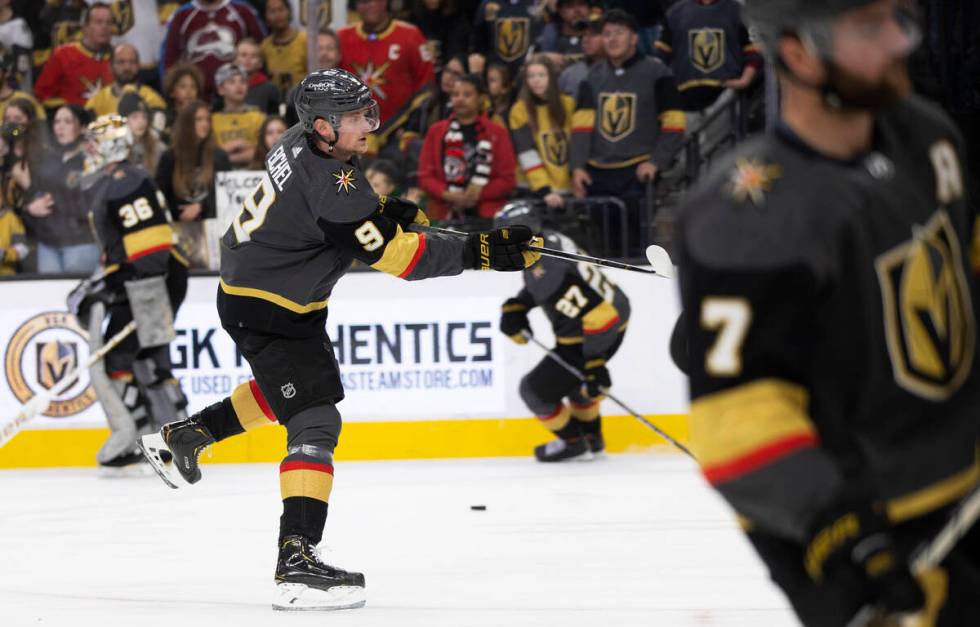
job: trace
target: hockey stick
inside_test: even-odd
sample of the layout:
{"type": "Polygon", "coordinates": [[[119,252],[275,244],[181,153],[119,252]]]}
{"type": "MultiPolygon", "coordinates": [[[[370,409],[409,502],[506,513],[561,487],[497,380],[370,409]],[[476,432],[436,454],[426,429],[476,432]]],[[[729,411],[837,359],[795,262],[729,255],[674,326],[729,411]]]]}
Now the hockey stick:
{"type": "Polygon", "coordinates": [[[23,406],[18,414],[13,418],[0,425],[0,449],[10,441],[21,429],[32,418],[46,410],[52,399],[56,397],[69,387],[77,378],[79,374],[89,368],[117,346],[136,330],[136,320],[129,323],[94,353],[80,366],[66,375],[49,390],[40,392],[34,396],[23,406]]]}
{"type": "MultiPolygon", "coordinates": [[[[962,537],[966,535],[980,516],[980,487],[975,487],[957,506],[944,526],[931,541],[918,548],[911,561],[910,568],[914,574],[919,574],[940,564],[962,537]]],[[[865,627],[878,617],[878,610],[873,606],[865,605],[846,626],[848,627],[865,627]]]]}
{"type": "MultiPolygon", "coordinates": [[[[646,256],[652,267],[648,268],[627,263],[537,246],[527,245],[526,249],[548,256],[571,261],[588,263],[600,266],[637,272],[668,278],[673,277],[673,265],[667,252],[662,247],[654,245],[648,246],[646,250],[646,256]]],[[[410,231],[467,238],[471,233],[456,230],[417,224],[412,224],[407,227],[410,231]]]]}
{"type": "MultiPolygon", "coordinates": [[[[672,444],[694,460],[693,454],[682,444],[659,428],[640,414],[629,407],[623,402],[614,396],[605,389],[602,389],[602,393],[658,435],[672,444]]],[[[566,361],[556,353],[534,337],[526,330],[520,334],[526,339],[536,345],[547,353],[548,356],[580,380],[582,383],[586,383],[586,379],[583,373],[566,361]]]]}

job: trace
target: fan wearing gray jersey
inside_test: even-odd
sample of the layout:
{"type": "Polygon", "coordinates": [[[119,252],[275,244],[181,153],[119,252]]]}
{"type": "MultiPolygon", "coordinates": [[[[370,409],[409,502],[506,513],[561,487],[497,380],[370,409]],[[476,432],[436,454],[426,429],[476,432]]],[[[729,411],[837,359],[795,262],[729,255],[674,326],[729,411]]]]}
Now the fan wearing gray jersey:
{"type": "Polygon", "coordinates": [[[325,330],[329,299],[334,286],[355,260],[408,281],[459,274],[465,269],[517,271],[534,264],[540,255],[525,249],[534,238],[529,228],[519,227],[471,234],[466,240],[436,238],[407,230],[414,223],[429,224],[425,214],[409,201],[373,194],[356,158],[368,150],[368,135],[379,127],[378,107],[365,83],[342,69],[311,72],[298,87],[295,104],[300,123],[287,131],[265,160],[265,174],[222,239],[218,309],[222,324],[250,365],[255,378],[236,389],[231,396],[184,420],[166,425],[158,435],[144,437],[141,445],[156,470],[172,488],[181,480],[194,484],[201,476],[197,461],[200,452],[211,444],[272,421],[287,427],[287,451],[279,470],[283,512],[280,520],[275,609],[337,609],[363,606],[365,601],[364,576],[322,563],[314,550],[323,533],[333,481],[333,454],[342,427],[336,404],[345,396],[331,342],[325,330]]]}

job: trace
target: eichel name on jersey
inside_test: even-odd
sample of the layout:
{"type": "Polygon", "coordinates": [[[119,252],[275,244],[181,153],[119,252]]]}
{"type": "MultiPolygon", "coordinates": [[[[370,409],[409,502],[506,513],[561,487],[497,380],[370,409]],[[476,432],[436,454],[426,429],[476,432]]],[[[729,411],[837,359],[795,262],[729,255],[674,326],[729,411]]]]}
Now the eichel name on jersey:
{"type": "MultiPolygon", "coordinates": [[[[515,298],[525,310],[540,306],[552,325],[558,344],[568,345],[585,343],[583,350],[588,353],[590,336],[597,336],[613,329],[620,331],[625,330],[630,315],[629,301],[620,288],[611,282],[595,267],[589,264],[571,264],[566,261],[550,257],[543,256],[534,266],[523,271],[524,287],[515,298]]],[[[551,233],[545,236],[545,246],[574,253],[582,253],[570,238],[557,233],[551,233]]],[[[505,305],[504,313],[510,307],[518,304],[505,305]]]]}
{"type": "Polygon", "coordinates": [[[89,205],[94,208],[89,215],[92,227],[106,258],[104,263],[108,277],[107,281],[120,288],[123,282],[138,276],[142,277],[165,274],[176,269],[185,269],[188,263],[175,244],[176,239],[162,195],[140,168],[122,163],[111,173],[101,175],[86,192],[89,205]]]}
{"type": "Polygon", "coordinates": [[[395,220],[384,215],[385,205],[396,201],[375,195],[355,162],[342,162],[318,150],[306,136],[300,124],[288,130],[267,157],[265,174],[254,192],[245,200],[243,210],[222,238],[221,276],[218,307],[224,326],[236,326],[293,337],[306,337],[322,333],[327,314],[328,300],[334,286],[356,259],[380,271],[409,280],[459,274],[464,268],[464,241],[424,237],[420,233],[406,232],[395,220]]]}
{"type": "Polygon", "coordinates": [[[919,98],[909,98],[876,115],[874,152],[855,162],[839,162],[812,152],[788,129],[741,146],[687,201],[681,224],[680,283],[691,358],[691,447],[707,478],[757,529],[801,541],[817,512],[846,488],[864,488],[885,502],[892,524],[923,515],[960,498],[978,479],[977,448],[980,383],[976,359],[978,288],[969,260],[977,217],[964,198],[961,139],[943,115],[919,98]]]}

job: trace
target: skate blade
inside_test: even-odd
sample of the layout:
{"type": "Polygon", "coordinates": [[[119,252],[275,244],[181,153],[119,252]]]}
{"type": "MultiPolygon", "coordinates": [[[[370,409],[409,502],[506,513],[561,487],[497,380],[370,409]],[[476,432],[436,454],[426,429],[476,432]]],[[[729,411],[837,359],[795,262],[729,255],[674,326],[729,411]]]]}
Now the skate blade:
{"type": "Polygon", "coordinates": [[[169,449],[164,442],[159,432],[142,436],[137,440],[138,446],[151,467],[165,484],[174,489],[179,489],[178,481],[179,473],[173,461],[173,456],[169,449]],[[165,453],[170,461],[164,461],[161,453],[165,453]]]}
{"type": "Polygon", "coordinates": [[[364,587],[354,586],[335,586],[327,590],[322,590],[302,584],[288,583],[281,583],[276,585],[276,593],[272,605],[273,609],[279,611],[329,611],[360,608],[366,604],[366,592],[364,587]]]}

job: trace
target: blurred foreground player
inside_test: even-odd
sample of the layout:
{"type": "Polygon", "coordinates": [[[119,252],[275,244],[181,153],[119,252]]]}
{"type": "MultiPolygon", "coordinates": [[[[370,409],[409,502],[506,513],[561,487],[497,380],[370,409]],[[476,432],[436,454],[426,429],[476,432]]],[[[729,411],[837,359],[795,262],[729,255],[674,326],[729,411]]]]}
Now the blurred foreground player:
{"type": "MultiPolygon", "coordinates": [[[[611,380],[606,364],[619,348],[628,324],[630,310],[628,298],[593,265],[584,263],[575,264],[551,257],[544,257],[535,266],[523,271],[524,287],[516,296],[504,302],[500,322],[500,330],[518,344],[528,343],[524,333],[531,333],[527,312],[539,305],[551,324],[556,338],[555,353],[586,376],[587,385],[548,355],[521,380],[519,391],[523,400],[544,426],[555,434],[556,439],[535,448],[535,458],[543,463],[575,459],[586,460],[603,451],[604,443],[601,428],[600,406],[603,396],[601,389],[611,387],[611,380]]],[[[542,220],[536,208],[528,201],[516,201],[504,207],[496,216],[494,225],[499,228],[522,224],[535,232],[542,232],[542,220]]],[[[574,241],[554,230],[545,229],[543,233],[547,247],[581,254],[574,241]]]]}
{"type": "Polygon", "coordinates": [[[845,625],[865,603],[875,605],[883,624],[914,615],[917,625],[980,625],[980,532],[975,526],[939,566],[915,578],[909,571],[909,554],[934,537],[951,509],[978,481],[977,450],[980,386],[977,364],[977,216],[965,198],[963,141],[939,109],[911,94],[905,64],[919,37],[914,23],[894,0],[748,0],[745,12],[779,67],[783,118],[776,134],[739,147],[691,196],[681,215],[680,277],[691,382],[691,447],[706,477],[739,514],[754,546],[805,625],[845,625]]]}
{"type": "Polygon", "coordinates": [[[460,274],[465,268],[521,271],[539,258],[524,247],[533,237],[526,227],[475,233],[465,240],[437,239],[406,230],[413,223],[428,223],[424,214],[413,204],[373,193],[355,158],[368,150],[368,135],[379,127],[378,108],[367,86],[352,74],[338,68],[313,72],[300,83],[295,100],[300,123],[287,131],[265,159],[265,175],[223,237],[218,312],[223,325],[249,363],[255,378],[236,389],[230,397],[141,441],[145,452],[165,481],[175,488],[178,474],[190,484],[201,478],[197,457],[206,446],[274,420],[287,427],[287,454],[279,468],[283,511],[280,522],[276,596],[272,606],[278,610],[355,608],[365,604],[364,575],[322,564],[314,549],[323,534],[333,479],[333,454],[342,426],[336,404],[345,397],[330,339],[326,333],[327,303],[333,288],[355,259],[396,277],[412,280],[460,274]],[[176,463],[167,465],[159,454],[172,451],[176,463]]]}
{"type": "MultiPolygon", "coordinates": [[[[186,294],[187,274],[186,261],[176,246],[169,215],[161,194],[142,168],[127,163],[132,145],[132,138],[125,119],[116,115],[103,115],[88,126],[86,141],[87,156],[84,180],[86,202],[90,208],[90,221],[104,256],[103,266],[93,279],[84,280],[69,296],[69,307],[89,330],[91,349],[96,350],[133,320],[131,290],[151,290],[156,301],[169,308],[174,318],[186,294]],[[103,318],[109,318],[102,334],[103,318]]],[[[103,363],[90,370],[92,385],[106,414],[111,434],[97,454],[97,463],[110,474],[143,462],[137,443],[137,435],[152,433],[167,423],[186,418],[187,401],[179,383],[172,375],[168,343],[144,348],[134,332],[108,354],[103,363]]]]}

